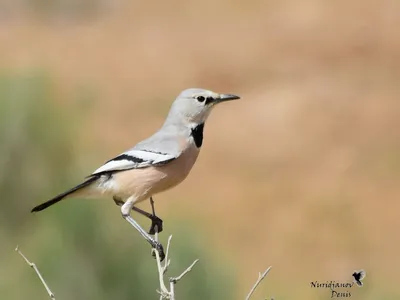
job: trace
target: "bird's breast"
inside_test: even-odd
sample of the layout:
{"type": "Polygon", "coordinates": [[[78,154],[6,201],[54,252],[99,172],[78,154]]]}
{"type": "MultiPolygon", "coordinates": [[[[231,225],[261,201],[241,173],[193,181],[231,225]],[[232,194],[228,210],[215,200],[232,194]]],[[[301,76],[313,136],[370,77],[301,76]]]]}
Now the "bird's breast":
{"type": "MultiPolygon", "coordinates": [[[[179,157],[170,163],[159,167],[154,167],[160,172],[164,175],[164,177],[160,186],[161,189],[167,189],[177,185],[183,181],[187,177],[196,161],[199,154],[199,149],[194,145],[190,145],[179,157]]],[[[163,191],[161,190],[156,192],[163,191]]]]}
{"type": "Polygon", "coordinates": [[[155,194],[169,189],[181,183],[188,175],[197,159],[200,150],[193,144],[183,151],[179,157],[172,161],[164,165],[138,169],[133,169],[116,173],[113,175],[112,188],[114,193],[124,198],[134,195],[137,199],[137,202],[142,201],[155,194]]]}

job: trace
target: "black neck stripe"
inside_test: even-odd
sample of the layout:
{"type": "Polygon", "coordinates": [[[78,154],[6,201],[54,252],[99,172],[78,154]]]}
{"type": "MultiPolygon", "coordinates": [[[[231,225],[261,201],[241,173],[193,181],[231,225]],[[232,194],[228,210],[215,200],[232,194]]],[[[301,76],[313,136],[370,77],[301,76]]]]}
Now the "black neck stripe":
{"type": "Polygon", "coordinates": [[[203,135],[204,123],[202,123],[191,129],[191,136],[193,137],[196,147],[199,148],[202,146],[203,139],[203,135]]]}

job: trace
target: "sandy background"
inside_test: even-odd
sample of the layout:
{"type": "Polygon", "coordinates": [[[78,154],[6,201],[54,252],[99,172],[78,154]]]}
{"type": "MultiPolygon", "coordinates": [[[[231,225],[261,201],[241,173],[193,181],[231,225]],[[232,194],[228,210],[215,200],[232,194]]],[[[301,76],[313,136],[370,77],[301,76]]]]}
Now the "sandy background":
{"type": "MultiPolygon", "coordinates": [[[[58,192],[77,182],[104,161],[146,137],[160,126],[173,99],[184,88],[199,87],[240,95],[243,99],[216,108],[206,125],[203,149],[196,166],[183,185],[156,197],[158,214],[164,218],[166,227],[170,222],[202,236],[202,244],[217,261],[223,260],[235,278],[234,299],[242,299],[260,271],[272,264],[273,269],[257,294],[258,299],[274,296],[278,299],[329,299],[330,291],[310,289],[310,280],[349,280],[354,269],[364,268],[368,272],[363,289],[352,288],[352,299],[397,299],[400,294],[397,282],[400,277],[399,241],[400,215],[400,99],[400,34],[400,2],[396,1],[217,1],[168,1],[159,2],[123,1],[36,1],[2,1],[0,8],[0,71],[9,76],[43,71],[52,81],[52,100],[67,117],[67,124],[76,136],[62,154],[78,159],[74,169],[66,171],[73,179],[67,183],[54,177],[52,192],[58,192]]],[[[100,214],[103,222],[113,222],[112,228],[102,228],[120,234],[116,228],[125,226],[118,216],[118,210],[106,200],[84,204],[100,214]]],[[[10,291],[18,288],[19,274],[31,271],[23,265],[7,282],[8,299],[20,299],[10,291]]],[[[42,199],[2,200],[3,211],[9,201],[18,201],[19,210],[25,212],[42,199]]],[[[60,204],[56,211],[72,214],[80,209],[80,201],[60,204]]],[[[21,227],[36,231],[47,231],[45,224],[30,223],[28,218],[21,227]]],[[[8,230],[3,245],[13,246],[12,230],[8,230]]],[[[38,180],[39,187],[45,185],[48,173],[38,180]]],[[[2,256],[14,255],[3,248],[2,256]]],[[[16,269],[10,264],[4,271],[16,269]]],[[[38,284],[32,275],[32,286],[38,284]]]]}

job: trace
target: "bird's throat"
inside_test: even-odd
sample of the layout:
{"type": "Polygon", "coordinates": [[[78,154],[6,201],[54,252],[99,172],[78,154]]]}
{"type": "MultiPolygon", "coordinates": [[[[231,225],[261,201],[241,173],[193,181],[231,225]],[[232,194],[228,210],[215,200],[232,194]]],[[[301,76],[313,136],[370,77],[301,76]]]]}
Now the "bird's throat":
{"type": "Polygon", "coordinates": [[[202,123],[191,129],[191,136],[193,137],[194,141],[195,144],[197,148],[200,148],[202,146],[203,140],[203,135],[204,123],[202,123]]]}

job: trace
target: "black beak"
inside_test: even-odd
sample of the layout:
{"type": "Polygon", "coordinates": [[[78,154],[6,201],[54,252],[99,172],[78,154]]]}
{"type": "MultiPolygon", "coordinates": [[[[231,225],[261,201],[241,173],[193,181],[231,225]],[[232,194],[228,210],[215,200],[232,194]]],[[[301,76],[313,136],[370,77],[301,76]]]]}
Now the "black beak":
{"type": "Polygon", "coordinates": [[[220,96],[218,100],[216,101],[218,102],[222,102],[229,101],[233,100],[240,99],[240,97],[232,94],[220,94],[220,96]]]}

